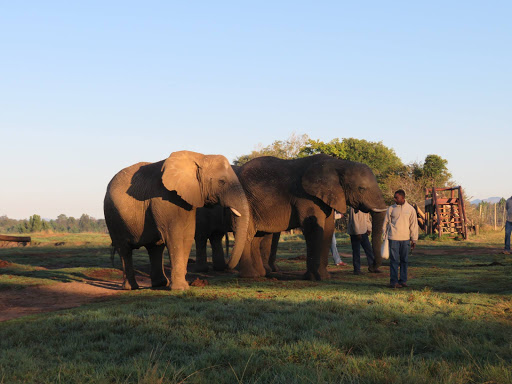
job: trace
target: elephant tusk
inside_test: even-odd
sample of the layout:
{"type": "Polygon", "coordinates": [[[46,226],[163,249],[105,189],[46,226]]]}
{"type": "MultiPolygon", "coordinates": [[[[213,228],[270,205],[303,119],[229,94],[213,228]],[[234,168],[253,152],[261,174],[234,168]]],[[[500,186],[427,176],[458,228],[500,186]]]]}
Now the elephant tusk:
{"type": "Polygon", "coordinates": [[[230,206],[231,211],[238,217],[241,217],[241,215],[235,208],[231,207],[230,206]]]}
{"type": "Polygon", "coordinates": [[[381,212],[385,212],[389,209],[388,208],[380,209],[375,208],[377,209],[372,209],[372,211],[377,213],[381,212]]]}

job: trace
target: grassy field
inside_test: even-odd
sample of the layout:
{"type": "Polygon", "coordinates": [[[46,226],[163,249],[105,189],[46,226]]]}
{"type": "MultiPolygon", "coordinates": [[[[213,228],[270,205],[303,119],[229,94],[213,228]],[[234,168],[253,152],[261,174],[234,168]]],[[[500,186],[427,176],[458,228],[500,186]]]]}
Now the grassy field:
{"type": "MultiPolygon", "coordinates": [[[[350,267],[330,267],[332,279],[320,282],[302,281],[300,277],[305,268],[305,245],[300,236],[284,236],[279,246],[277,266],[282,270],[269,278],[239,280],[235,274],[224,273],[188,274],[189,281],[199,279],[208,282],[185,292],[144,289],[131,292],[120,292],[75,308],[20,317],[0,323],[0,383],[389,383],[512,383],[512,256],[499,254],[503,239],[502,233],[484,233],[471,241],[422,240],[410,258],[410,288],[395,290],[386,288],[389,278],[387,262],[383,274],[352,275],[350,267]]],[[[55,235],[34,235],[31,247],[0,248],[0,298],[20,297],[36,288],[43,294],[45,289],[83,284],[118,287],[120,283],[119,259],[114,269],[110,263],[108,236],[95,234],[55,235]]],[[[137,251],[134,256],[140,279],[147,279],[149,261],[144,251],[137,251]]],[[[338,239],[339,250],[348,256],[350,247],[346,235],[338,239]]]]}

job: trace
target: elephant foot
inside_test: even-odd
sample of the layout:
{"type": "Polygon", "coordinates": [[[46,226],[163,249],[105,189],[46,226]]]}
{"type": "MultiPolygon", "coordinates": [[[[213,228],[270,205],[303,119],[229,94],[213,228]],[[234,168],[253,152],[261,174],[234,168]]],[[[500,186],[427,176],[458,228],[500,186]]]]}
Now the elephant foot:
{"type": "Polygon", "coordinates": [[[163,279],[161,280],[156,282],[152,282],[152,288],[155,288],[168,287],[170,283],[168,279],[163,279]]]}
{"type": "Polygon", "coordinates": [[[171,285],[171,290],[187,290],[190,288],[189,283],[185,280],[183,281],[179,281],[175,283],[173,282],[171,285]]]}
{"type": "Polygon", "coordinates": [[[213,266],[213,270],[216,271],[222,271],[226,270],[227,267],[226,264],[215,264],[214,262],[213,266]]]}
{"type": "Polygon", "coordinates": [[[306,280],[314,281],[318,281],[322,280],[321,275],[317,272],[310,271],[306,271],[304,275],[303,274],[303,279],[306,280]]]}
{"type": "Polygon", "coordinates": [[[249,270],[251,271],[240,271],[239,273],[239,277],[242,278],[256,278],[261,277],[261,274],[254,270],[249,270]]]}
{"type": "Polygon", "coordinates": [[[135,282],[134,284],[131,284],[127,281],[129,280],[124,280],[122,285],[122,289],[125,290],[135,290],[139,289],[139,285],[135,282]]]}
{"type": "Polygon", "coordinates": [[[265,267],[261,264],[261,265],[255,267],[256,272],[258,275],[258,277],[263,277],[267,276],[268,271],[267,271],[265,267]]]}
{"type": "Polygon", "coordinates": [[[209,269],[208,265],[204,264],[196,264],[193,268],[194,272],[199,273],[205,273],[209,271],[209,269]]]}
{"type": "Polygon", "coordinates": [[[330,273],[324,268],[320,268],[320,270],[318,272],[320,276],[320,280],[327,280],[331,278],[330,273]]]}

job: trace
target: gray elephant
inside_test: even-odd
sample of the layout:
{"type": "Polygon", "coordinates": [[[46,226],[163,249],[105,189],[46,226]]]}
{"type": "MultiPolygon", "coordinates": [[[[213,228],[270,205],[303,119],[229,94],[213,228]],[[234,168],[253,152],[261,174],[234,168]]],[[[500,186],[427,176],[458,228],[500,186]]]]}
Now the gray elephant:
{"type": "Polygon", "coordinates": [[[263,233],[275,233],[301,227],[307,243],[307,270],[304,277],[311,280],[320,280],[330,277],[327,271],[328,255],[334,229],[334,209],[342,213],[346,212],[347,204],[364,212],[371,212],[374,228],[372,241],[376,259],[375,270],[381,263],[380,244],[381,246],[382,225],[387,207],[374,175],[369,167],[360,163],[339,159],[323,154],[292,160],[284,160],[269,156],[253,159],[241,167],[237,175],[246,193],[250,208],[250,218],[247,241],[240,262],[240,277],[253,277],[264,276],[267,272],[264,267],[260,251],[261,242],[253,238],[263,233]]]}
{"type": "Polygon", "coordinates": [[[152,287],[169,286],[169,281],[165,275],[163,265],[163,257],[164,247],[168,248],[171,264],[171,289],[188,289],[189,285],[186,279],[187,263],[195,232],[196,208],[208,204],[220,204],[231,209],[236,216],[234,227],[236,232],[234,248],[228,266],[233,269],[239,262],[247,235],[249,212],[248,203],[241,185],[226,158],[220,155],[206,155],[187,151],[173,152],[167,159],[154,163],[139,163],[124,169],[114,176],[108,185],[104,203],[105,218],[114,249],[120,254],[123,265],[124,278],[123,287],[127,289],[137,289],[138,285],[135,278],[132,259],[132,250],[145,247],[150,255],[152,287]]]}
{"type": "MultiPolygon", "coordinates": [[[[226,256],[229,252],[229,242],[228,233],[233,232],[232,225],[233,216],[230,210],[217,204],[216,206],[198,208],[196,212],[196,231],[195,235],[196,255],[196,262],[193,270],[196,272],[207,272],[209,269],[207,262],[207,242],[209,241],[211,246],[213,270],[218,271],[224,271],[227,266],[225,262],[225,255],[223,245],[223,238],[225,238],[226,256]]],[[[261,234],[252,241],[259,243],[259,255],[262,259],[263,265],[267,273],[278,271],[275,262],[280,233],[273,234],[261,234]]]]}
{"type": "Polygon", "coordinates": [[[232,232],[232,215],[229,209],[218,204],[211,207],[206,207],[198,208],[196,212],[196,229],[195,234],[196,256],[196,262],[194,267],[194,271],[199,272],[208,272],[207,257],[207,243],[209,240],[212,250],[212,255],[213,269],[216,271],[222,271],[226,269],[225,256],[222,241],[225,236],[226,242],[226,254],[228,254],[229,245],[228,232],[232,232]]]}
{"type": "Polygon", "coordinates": [[[253,240],[251,250],[256,253],[250,257],[256,258],[257,257],[261,258],[263,266],[265,270],[267,276],[272,272],[277,272],[278,269],[275,263],[277,255],[277,249],[281,233],[280,232],[276,233],[265,233],[260,236],[256,235],[253,240]]]}

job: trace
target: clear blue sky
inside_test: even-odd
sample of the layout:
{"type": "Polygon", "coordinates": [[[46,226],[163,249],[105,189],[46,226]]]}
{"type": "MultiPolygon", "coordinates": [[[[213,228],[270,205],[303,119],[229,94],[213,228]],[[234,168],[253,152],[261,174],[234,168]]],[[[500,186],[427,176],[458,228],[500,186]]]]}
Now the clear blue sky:
{"type": "Polygon", "coordinates": [[[421,161],[431,152],[446,158],[454,178],[474,198],[512,195],[510,151],[512,140],[512,3],[508,1],[402,2],[362,1],[192,1],[89,1],[85,2],[13,1],[0,5],[0,214],[19,219],[35,214],[54,219],[59,213],[77,217],[83,213],[103,218],[102,205],[107,183],[119,169],[140,161],[159,161],[174,151],[186,149],[206,153],[221,153],[231,160],[254,149],[256,145],[286,139],[294,132],[326,141],[347,136],[381,142],[394,149],[403,162],[421,161]]]}

